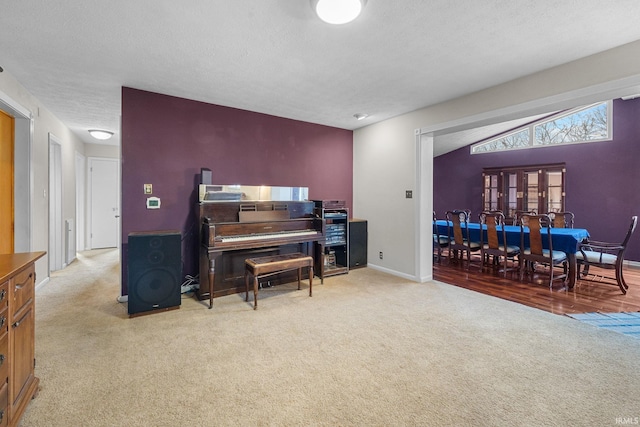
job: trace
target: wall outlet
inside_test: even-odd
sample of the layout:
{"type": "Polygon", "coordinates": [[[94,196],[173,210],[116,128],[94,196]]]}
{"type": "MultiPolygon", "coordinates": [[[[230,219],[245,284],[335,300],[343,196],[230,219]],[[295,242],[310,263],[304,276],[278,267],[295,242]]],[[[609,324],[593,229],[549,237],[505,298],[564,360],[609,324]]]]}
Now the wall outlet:
{"type": "Polygon", "coordinates": [[[406,190],[406,198],[412,198],[412,190],[406,190]]]}
{"type": "Polygon", "coordinates": [[[383,253],[381,250],[379,253],[379,259],[383,259],[383,253]]]}

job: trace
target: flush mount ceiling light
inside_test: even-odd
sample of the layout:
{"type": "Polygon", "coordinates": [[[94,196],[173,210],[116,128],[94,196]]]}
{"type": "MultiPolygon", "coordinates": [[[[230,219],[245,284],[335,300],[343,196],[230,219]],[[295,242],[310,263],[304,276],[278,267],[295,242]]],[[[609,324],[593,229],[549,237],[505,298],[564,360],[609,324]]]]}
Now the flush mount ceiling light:
{"type": "Polygon", "coordinates": [[[344,24],[352,21],[358,17],[365,5],[367,0],[311,0],[311,4],[314,10],[320,19],[331,24],[344,24]]]}
{"type": "Polygon", "coordinates": [[[358,113],[353,116],[358,120],[362,120],[368,117],[368,115],[363,113],[358,113]]]}
{"type": "Polygon", "coordinates": [[[113,132],[108,131],[104,130],[89,130],[88,132],[90,133],[93,138],[100,140],[106,140],[110,139],[113,135],[113,132]]]}

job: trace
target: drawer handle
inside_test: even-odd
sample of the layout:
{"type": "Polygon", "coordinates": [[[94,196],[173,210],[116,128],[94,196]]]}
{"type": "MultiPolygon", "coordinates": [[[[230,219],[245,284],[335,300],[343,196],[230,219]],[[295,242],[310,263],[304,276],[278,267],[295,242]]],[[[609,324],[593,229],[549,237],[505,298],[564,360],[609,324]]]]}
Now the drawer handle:
{"type": "Polygon", "coordinates": [[[1,367],[4,362],[6,358],[4,354],[0,354],[0,365],[1,367]]]}
{"type": "Polygon", "coordinates": [[[0,319],[0,328],[4,327],[5,324],[7,319],[6,316],[2,316],[0,319]]]}
{"type": "Polygon", "coordinates": [[[0,292],[0,301],[4,299],[6,295],[6,289],[2,289],[0,292]]]}
{"type": "Polygon", "coordinates": [[[26,280],[24,282],[15,285],[16,290],[20,290],[22,288],[26,285],[30,284],[32,282],[33,274],[34,273],[30,273],[26,280]]]}
{"type": "Polygon", "coordinates": [[[25,313],[23,317],[19,320],[15,322],[12,326],[13,328],[17,328],[27,317],[31,311],[25,313]]]}
{"type": "Polygon", "coordinates": [[[4,410],[0,410],[0,423],[2,423],[4,416],[4,412],[5,412],[4,410]]]}

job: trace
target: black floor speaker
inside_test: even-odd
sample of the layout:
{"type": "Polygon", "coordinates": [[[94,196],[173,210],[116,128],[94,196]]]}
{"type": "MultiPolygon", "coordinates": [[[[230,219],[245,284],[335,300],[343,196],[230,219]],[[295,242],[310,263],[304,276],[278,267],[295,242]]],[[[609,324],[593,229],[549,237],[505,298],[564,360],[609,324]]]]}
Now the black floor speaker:
{"type": "Polygon", "coordinates": [[[349,269],[363,267],[367,265],[367,221],[359,219],[351,219],[349,222],[349,269]]]}
{"type": "Polygon", "coordinates": [[[178,308],[181,303],[181,235],[179,231],[154,231],[152,232],[132,232],[128,236],[128,312],[130,317],[178,308]]]}

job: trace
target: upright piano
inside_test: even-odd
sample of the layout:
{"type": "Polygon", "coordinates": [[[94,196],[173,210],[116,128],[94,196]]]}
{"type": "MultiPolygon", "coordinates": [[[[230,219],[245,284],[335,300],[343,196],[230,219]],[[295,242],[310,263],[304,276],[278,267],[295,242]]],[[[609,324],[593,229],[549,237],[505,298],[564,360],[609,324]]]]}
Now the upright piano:
{"type": "MultiPolygon", "coordinates": [[[[315,215],[314,202],[306,200],[250,200],[251,195],[242,192],[236,197],[231,196],[225,191],[218,192],[214,195],[203,195],[201,190],[198,212],[201,226],[200,237],[200,284],[196,294],[199,300],[209,299],[209,307],[211,309],[214,297],[235,293],[244,292],[244,260],[251,257],[300,252],[306,253],[315,257],[314,248],[317,244],[323,245],[325,238],[325,220],[315,215]]],[[[266,198],[262,193],[259,198],[266,198]]]]}

